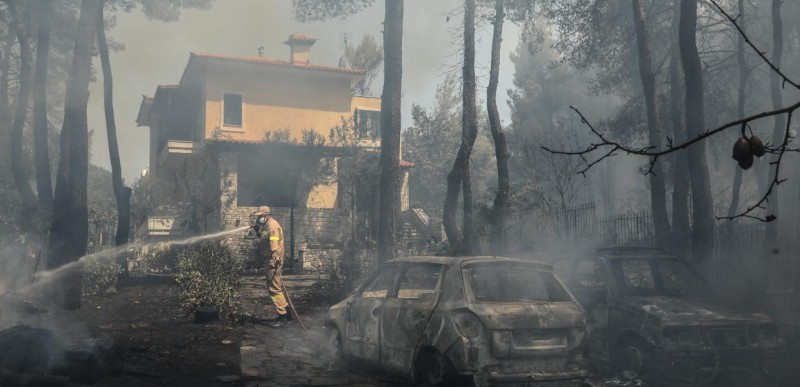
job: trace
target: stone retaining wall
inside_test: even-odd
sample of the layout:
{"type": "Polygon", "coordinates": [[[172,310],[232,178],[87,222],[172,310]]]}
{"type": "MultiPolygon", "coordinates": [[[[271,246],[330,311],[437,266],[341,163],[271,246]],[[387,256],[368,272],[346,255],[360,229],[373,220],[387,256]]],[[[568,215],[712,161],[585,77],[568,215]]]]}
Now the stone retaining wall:
{"type": "MultiPolygon", "coordinates": [[[[284,233],[285,256],[287,269],[314,271],[318,271],[325,266],[326,261],[339,259],[345,242],[349,237],[351,230],[350,218],[346,211],[339,209],[324,209],[294,208],[294,233],[292,233],[292,221],[291,208],[272,208],[272,215],[282,226],[284,233]],[[294,253],[293,257],[291,250],[292,237],[294,237],[294,253]]],[[[256,250],[257,240],[246,238],[243,231],[242,235],[236,235],[227,239],[227,243],[233,254],[240,257],[248,267],[260,267],[263,263],[263,258],[256,257],[256,250]]],[[[231,229],[251,224],[251,214],[258,208],[252,207],[227,208],[222,223],[224,229],[231,229]]]]}

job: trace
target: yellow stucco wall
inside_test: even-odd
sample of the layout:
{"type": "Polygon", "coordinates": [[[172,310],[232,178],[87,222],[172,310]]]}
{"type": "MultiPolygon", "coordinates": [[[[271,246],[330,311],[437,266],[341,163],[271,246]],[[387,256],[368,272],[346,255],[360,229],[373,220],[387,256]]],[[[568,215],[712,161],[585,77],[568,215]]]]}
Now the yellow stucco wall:
{"type": "MultiPolygon", "coordinates": [[[[351,89],[352,77],[305,71],[236,64],[229,64],[224,66],[210,66],[204,71],[205,120],[204,132],[206,140],[221,135],[230,140],[259,142],[264,140],[267,132],[277,133],[287,131],[291,141],[302,142],[303,131],[313,129],[327,139],[331,127],[341,124],[342,117],[349,120],[356,109],[379,111],[381,107],[381,98],[353,96],[351,89]],[[224,93],[242,94],[242,127],[223,126],[223,97],[224,93]]],[[[332,208],[336,206],[338,190],[338,181],[313,186],[305,205],[309,208],[332,208]]]]}
{"type": "Polygon", "coordinates": [[[234,71],[210,68],[206,73],[205,86],[205,137],[209,138],[221,134],[232,140],[261,141],[265,139],[265,132],[274,132],[288,131],[292,141],[302,142],[302,131],[312,129],[327,137],[331,127],[340,124],[342,117],[349,118],[356,107],[365,106],[380,109],[380,99],[352,97],[349,78],[341,77],[334,78],[315,76],[313,72],[290,72],[283,69],[276,69],[269,71],[234,71]],[[242,127],[230,127],[222,125],[223,93],[241,94],[243,102],[242,127]]]}
{"type": "MultiPolygon", "coordinates": [[[[336,207],[336,203],[339,192],[338,179],[328,182],[322,182],[312,187],[308,195],[305,205],[306,208],[332,208],[336,207]]],[[[337,157],[332,159],[327,159],[333,162],[333,171],[338,172],[338,161],[337,157]]]]}
{"type": "Polygon", "coordinates": [[[353,96],[352,101],[351,107],[351,111],[355,111],[356,109],[360,109],[374,111],[381,111],[381,98],[377,97],[353,96]]]}

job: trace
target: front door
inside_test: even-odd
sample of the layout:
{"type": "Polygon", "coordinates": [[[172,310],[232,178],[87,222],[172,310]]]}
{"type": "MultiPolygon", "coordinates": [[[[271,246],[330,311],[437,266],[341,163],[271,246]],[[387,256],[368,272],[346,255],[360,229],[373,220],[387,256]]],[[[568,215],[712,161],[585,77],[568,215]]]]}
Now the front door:
{"type": "Polygon", "coordinates": [[[347,334],[345,351],[350,355],[376,365],[380,364],[380,323],[385,301],[392,290],[397,276],[399,267],[395,265],[387,265],[380,270],[365,286],[350,305],[346,316],[347,334]]]}
{"type": "Polygon", "coordinates": [[[390,296],[386,301],[382,317],[381,330],[381,366],[405,375],[410,371],[416,347],[435,306],[440,281],[443,271],[443,265],[421,263],[408,265],[401,273],[398,283],[398,290],[396,296],[390,296]]]}

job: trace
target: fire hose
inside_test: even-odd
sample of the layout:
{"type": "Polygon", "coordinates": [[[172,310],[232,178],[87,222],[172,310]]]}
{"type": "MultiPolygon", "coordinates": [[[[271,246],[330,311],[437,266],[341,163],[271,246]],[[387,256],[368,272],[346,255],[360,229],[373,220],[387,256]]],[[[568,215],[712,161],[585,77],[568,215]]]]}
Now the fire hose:
{"type": "MultiPolygon", "coordinates": [[[[302,321],[301,317],[298,313],[293,303],[287,288],[284,281],[281,278],[281,287],[284,294],[286,298],[292,312],[297,319],[298,322],[309,339],[313,339],[313,338],[302,321]]],[[[273,283],[274,279],[278,274],[278,270],[275,270],[269,283],[273,283]]]]}
{"type": "Polygon", "coordinates": [[[281,281],[283,291],[287,299],[289,305],[292,311],[296,317],[299,323],[306,335],[309,339],[313,339],[313,338],[305,326],[300,316],[294,306],[288,291],[284,282],[281,281]]]}

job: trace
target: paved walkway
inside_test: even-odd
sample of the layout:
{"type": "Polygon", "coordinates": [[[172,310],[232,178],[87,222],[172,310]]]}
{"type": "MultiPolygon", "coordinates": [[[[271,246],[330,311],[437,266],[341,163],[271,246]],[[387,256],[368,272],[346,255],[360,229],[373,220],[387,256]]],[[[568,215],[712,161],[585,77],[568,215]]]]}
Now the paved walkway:
{"type": "MultiPolygon", "coordinates": [[[[249,323],[244,325],[240,348],[242,377],[250,381],[244,384],[248,387],[267,386],[382,386],[398,385],[396,383],[382,383],[370,377],[355,374],[351,371],[330,368],[329,345],[323,327],[324,318],[328,309],[322,307],[310,308],[305,306],[304,297],[309,289],[319,278],[314,275],[284,275],[285,283],[312,338],[308,338],[297,321],[283,329],[273,329],[264,325],[249,323]]],[[[258,319],[273,319],[275,315],[266,293],[264,276],[245,276],[240,290],[245,310],[254,311],[258,319]]]]}

